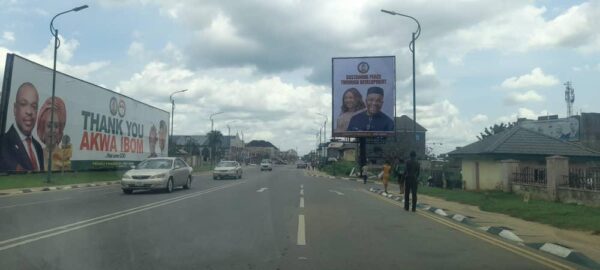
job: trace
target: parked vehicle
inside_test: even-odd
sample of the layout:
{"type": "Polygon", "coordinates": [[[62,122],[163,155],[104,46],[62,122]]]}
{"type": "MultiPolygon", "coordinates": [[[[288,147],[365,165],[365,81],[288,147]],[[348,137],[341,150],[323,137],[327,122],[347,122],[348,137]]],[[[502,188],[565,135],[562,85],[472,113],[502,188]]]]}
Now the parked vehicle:
{"type": "Polygon", "coordinates": [[[220,161],[216,166],[213,171],[213,179],[216,180],[226,178],[241,179],[242,177],[242,173],[243,173],[241,165],[236,161],[220,161]]]}
{"type": "Polygon", "coordinates": [[[191,188],[192,180],[192,168],[186,162],[179,158],[171,157],[162,157],[160,158],[153,158],[147,159],[141,162],[135,167],[125,173],[121,180],[121,185],[122,189],[125,194],[130,194],[135,190],[161,189],[171,193],[175,187],[181,186],[185,189],[191,188]]]}

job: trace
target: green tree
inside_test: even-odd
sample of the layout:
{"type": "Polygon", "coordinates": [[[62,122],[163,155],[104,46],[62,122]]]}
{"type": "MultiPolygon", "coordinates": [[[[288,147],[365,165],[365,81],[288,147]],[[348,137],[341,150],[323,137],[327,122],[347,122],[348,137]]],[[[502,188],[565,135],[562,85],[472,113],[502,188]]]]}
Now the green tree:
{"type": "Polygon", "coordinates": [[[211,156],[211,162],[219,158],[220,149],[222,145],[223,141],[223,136],[221,132],[216,130],[212,131],[207,134],[207,143],[210,150],[211,156]]]}
{"type": "Polygon", "coordinates": [[[504,124],[506,123],[494,124],[493,126],[487,127],[485,129],[478,137],[477,135],[478,140],[482,140],[486,138],[502,132],[515,126],[517,122],[510,122],[512,123],[504,124]]]}

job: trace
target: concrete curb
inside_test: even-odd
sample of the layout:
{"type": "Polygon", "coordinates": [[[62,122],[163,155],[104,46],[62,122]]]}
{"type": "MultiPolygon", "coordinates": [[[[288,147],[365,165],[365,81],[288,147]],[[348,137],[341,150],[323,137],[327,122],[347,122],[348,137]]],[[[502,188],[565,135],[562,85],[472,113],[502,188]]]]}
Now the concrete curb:
{"type": "Polygon", "coordinates": [[[516,242],[521,243],[525,242],[524,241],[514,233],[512,231],[502,227],[488,226],[484,227],[480,227],[478,228],[482,230],[492,234],[497,235],[505,239],[516,242]]]}
{"type": "Polygon", "coordinates": [[[526,245],[534,249],[546,252],[574,263],[580,265],[593,269],[600,269],[600,265],[580,252],[564,246],[558,244],[552,243],[530,243],[526,245]]]}
{"type": "Polygon", "coordinates": [[[96,187],[121,184],[120,181],[106,181],[104,182],[89,183],[70,185],[57,186],[47,187],[29,188],[19,189],[4,190],[0,190],[0,196],[8,196],[12,195],[25,194],[43,192],[60,190],[64,190],[75,189],[85,187],[96,187]]]}

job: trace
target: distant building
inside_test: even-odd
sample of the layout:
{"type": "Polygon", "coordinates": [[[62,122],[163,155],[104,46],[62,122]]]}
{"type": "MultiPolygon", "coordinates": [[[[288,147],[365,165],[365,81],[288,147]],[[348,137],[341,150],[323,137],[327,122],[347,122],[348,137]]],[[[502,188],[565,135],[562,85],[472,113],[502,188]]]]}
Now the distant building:
{"type": "MultiPolygon", "coordinates": [[[[582,166],[587,164],[600,162],[600,153],[577,143],[568,142],[552,136],[517,125],[517,126],[455,150],[448,153],[449,157],[460,159],[462,178],[465,189],[474,190],[484,190],[501,189],[503,181],[503,167],[502,160],[515,160],[519,162],[520,169],[535,168],[543,168],[546,164],[546,158],[557,155],[567,157],[571,166],[582,166]]],[[[545,178],[545,171],[536,169],[531,171],[535,178],[545,178]]]]}
{"type": "Polygon", "coordinates": [[[423,159],[425,157],[426,135],[427,130],[422,126],[416,122],[416,137],[414,131],[414,121],[406,115],[403,115],[395,118],[395,126],[396,124],[395,135],[383,138],[367,138],[367,159],[379,160],[381,164],[384,159],[398,157],[406,159],[409,155],[410,151],[415,151],[419,159],[423,159]]]}
{"type": "Polygon", "coordinates": [[[279,149],[271,143],[267,141],[261,140],[253,140],[245,145],[245,150],[247,154],[248,162],[253,163],[259,163],[263,159],[267,158],[272,159],[278,156],[279,149]]]}

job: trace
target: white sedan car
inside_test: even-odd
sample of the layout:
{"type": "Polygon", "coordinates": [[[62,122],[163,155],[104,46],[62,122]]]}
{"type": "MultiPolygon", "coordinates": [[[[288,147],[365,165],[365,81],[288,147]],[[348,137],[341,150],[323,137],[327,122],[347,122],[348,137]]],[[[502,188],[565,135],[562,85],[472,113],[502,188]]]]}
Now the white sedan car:
{"type": "Polygon", "coordinates": [[[213,171],[213,179],[215,180],[224,178],[229,177],[236,179],[241,179],[242,177],[242,168],[240,164],[238,162],[234,161],[222,161],[217,164],[213,171]]]}
{"type": "Polygon", "coordinates": [[[153,158],[147,159],[141,162],[135,167],[125,173],[122,178],[121,183],[122,190],[126,194],[131,194],[135,190],[161,189],[167,192],[172,192],[174,187],[181,186],[185,189],[191,188],[192,180],[192,168],[180,158],[170,157],[162,157],[160,158],[153,158]]]}

